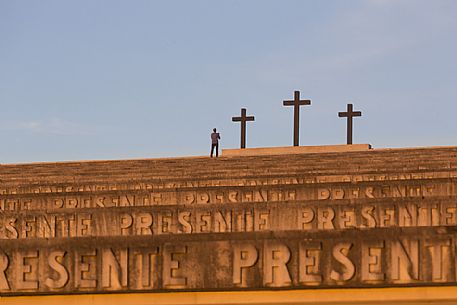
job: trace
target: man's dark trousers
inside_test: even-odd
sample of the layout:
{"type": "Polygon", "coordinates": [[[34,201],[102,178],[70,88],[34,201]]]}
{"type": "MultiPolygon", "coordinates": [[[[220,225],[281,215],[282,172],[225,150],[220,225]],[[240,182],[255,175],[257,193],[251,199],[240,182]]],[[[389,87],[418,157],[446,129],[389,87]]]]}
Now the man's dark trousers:
{"type": "Polygon", "coordinates": [[[216,157],[218,157],[218,143],[213,143],[211,147],[211,157],[213,157],[213,153],[215,147],[216,149],[216,157]]]}

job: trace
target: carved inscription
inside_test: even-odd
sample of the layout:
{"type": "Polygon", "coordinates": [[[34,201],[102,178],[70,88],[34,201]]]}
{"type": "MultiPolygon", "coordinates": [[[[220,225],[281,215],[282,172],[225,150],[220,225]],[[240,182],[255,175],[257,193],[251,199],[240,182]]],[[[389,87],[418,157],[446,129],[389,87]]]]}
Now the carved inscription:
{"type": "Polygon", "coordinates": [[[226,205],[224,207],[192,206],[187,207],[173,206],[122,208],[101,210],[95,209],[85,209],[83,213],[76,213],[73,209],[55,213],[51,211],[47,213],[31,212],[18,214],[10,212],[0,213],[0,239],[38,239],[99,237],[108,236],[143,236],[204,234],[215,233],[219,234],[234,233],[292,231],[306,232],[311,231],[324,231],[369,229],[446,227],[457,226],[457,201],[443,200],[407,200],[395,201],[395,203],[384,201],[369,203],[351,204],[347,201],[342,201],[338,204],[331,204],[318,201],[313,203],[299,202],[276,202],[252,205],[247,203],[226,205]]]}
{"type": "Polygon", "coordinates": [[[239,203],[287,202],[300,201],[330,201],[363,199],[412,198],[416,199],[431,198],[439,196],[457,196],[457,183],[448,180],[441,183],[413,183],[406,181],[398,182],[390,181],[380,184],[373,183],[349,184],[334,185],[330,187],[322,184],[312,185],[299,185],[291,184],[280,187],[276,185],[270,186],[252,186],[232,188],[221,188],[217,187],[202,189],[182,189],[147,191],[140,190],[124,191],[113,190],[109,191],[99,191],[91,193],[83,193],[61,194],[57,193],[28,195],[13,194],[0,196],[0,212],[41,210],[56,211],[71,209],[102,209],[120,207],[141,207],[174,205],[185,206],[217,205],[239,203]]]}
{"type": "Polygon", "coordinates": [[[42,294],[144,292],[338,288],[355,287],[391,287],[445,285],[457,286],[457,170],[452,149],[417,151],[404,159],[401,152],[370,152],[368,159],[355,152],[355,163],[347,156],[340,161],[331,155],[290,158],[267,156],[258,158],[251,166],[249,159],[233,162],[229,159],[202,169],[197,166],[208,161],[129,161],[118,163],[89,163],[18,165],[2,165],[0,181],[0,296],[42,294]]]}
{"type": "Polygon", "coordinates": [[[299,237],[296,233],[291,239],[259,239],[224,241],[207,241],[204,248],[199,241],[178,241],[159,244],[148,242],[139,247],[126,240],[117,242],[117,247],[100,246],[77,248],[62,245],[55,247],[34,249],[8,250],[0,251],[0,292],[4,295],[43,292],[63,293],[72,292],[138,291],[228,289],[256,289],[266,287],[291,288],[322,287],[363,287],[410,285],[424,285],[432,283],[456,283],[456,235],[442,235],[439,240],[427,237],[405,236],[398,238],[392,237],[374,240],[370,234],[363,239],[344,236],[338,241],[325,237],[316,239],[299,237]],[[196,275],[206,274],[205,278],[196,275]],[[216,279],[214,270],[218,270],[216,279]]]}
{"type": "Polygon", "coordinates": [[[344,205],[303,205],[298,215],[298,221],[302,230],[325,230],[381,228],[404,227],[457,226],[457,202],[438,201],[434,201],[426,203],[417,203],[413,201],[393,204],[386,203],[376,204],[344,205]]]}
{"type": "Polygon", "coordinates": [[[457,171],[438,171],[424,171],[405,173],[367,174],[363,173],[353,174],[340,174],[330,175],[314,174],[296,175],[285,177],[283,175],[276,177],[235,178],[231,177],[226,179],[222,178],[212,179],[205,178],[195,179],[169,179],[151,180],[143,181],[139,180],[133,183],[129,181],[121,182],[106,182],[92,183],[80,182],[82,183],[67,182],[52,184],[45,184],[35,183],[28,185],[25,183],[4,183],[0,188],[0,195],[29,194],[49,194],[84,193],[90,193],[108,191],[152,191],[177,189],[224,187],[268,186],[307,185],[333,183],[349,183],[374,182],[380,183],[392,181],[416,181],[436,179],[444,179],[457,178],[457,171]]]}

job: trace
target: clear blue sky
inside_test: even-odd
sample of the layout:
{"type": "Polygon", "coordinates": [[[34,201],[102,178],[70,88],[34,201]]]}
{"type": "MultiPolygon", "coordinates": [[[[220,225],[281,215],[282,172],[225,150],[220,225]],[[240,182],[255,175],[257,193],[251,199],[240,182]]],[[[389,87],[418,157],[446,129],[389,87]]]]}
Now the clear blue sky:
{"type": "Polygon", "coordinates": [[[26,1],[0,0],[0,134],[1,140],[0,163],[93,159],[115,159],[202,155],[209,154],[211,129],[216,126],[221,132],[222,148],[237,148],[239,144],[239,124],[231,123],[231,117],[239,114],[242,106],[257,120],[248,124],[247,147],[287,146],[292,144],[292,107],[282,107],[282,100],[292,98],[294,90],[300,90],[303,98],[312,99],[312,105],[301,109],[301,145],[345,144],[345,120],[336,116],[350,101],[364,116],[354,120],[354,143],[370,143],[375,147],[393,147],[457,145],[457,1],[450,0],[276,1],[146,1],[84,0],[26,1]]]}

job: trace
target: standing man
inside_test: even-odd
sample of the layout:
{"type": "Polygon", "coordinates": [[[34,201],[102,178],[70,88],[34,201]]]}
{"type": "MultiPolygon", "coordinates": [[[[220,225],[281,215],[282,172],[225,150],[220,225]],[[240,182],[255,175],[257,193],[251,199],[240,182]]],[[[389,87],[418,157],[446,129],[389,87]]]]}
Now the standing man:
{"type": "Polygon", "coordinates": [[[218,142],[220,138],[220,136],[218,132],[216,132],[216,127],[215,129],[214,127],[213,132],[211,135],[212,144],[211,149],[211,155],[209,156],[213,157],[213,153],[215,147],[216,150],[216,157],[218,157],[218,142]]]}

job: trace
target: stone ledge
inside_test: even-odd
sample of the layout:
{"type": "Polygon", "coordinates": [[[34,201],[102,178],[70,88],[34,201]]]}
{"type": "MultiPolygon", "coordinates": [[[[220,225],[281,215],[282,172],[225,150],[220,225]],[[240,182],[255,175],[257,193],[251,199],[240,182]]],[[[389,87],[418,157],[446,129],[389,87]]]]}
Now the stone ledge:
{"type": "Polygon", "coordinates": [[[244,291],[204,292],[184,292],[150,293],[108,294],[65,295],[49,296],[34,296],[0,297],[0,304],[9,305],[59,305],[63,304],[74,305],[78,304],[91,305],[128,305],[132,304],[143,305],[212,305],[216,304],[225,305],[261,305],[265,304],[278,305],[382,305],[398,304],[419,305],[457,305],[457,290],[455,286],[439,287],[434,287],[377,288],[316,289],[269,291],[244,291]]]}
{"type": "Polygon", "coordinates": [[[297,154],[320,153],[350,152],[361,151],[368,151],[372,149],[370,144],[355,144],[351,145],[339,145],[317,146],[301,146],[279,147],[252,148],[240,149],[222,149],[222,156],[226,157],[235,156],[248,156],[271,155],[278,155],[297,154]]]}

